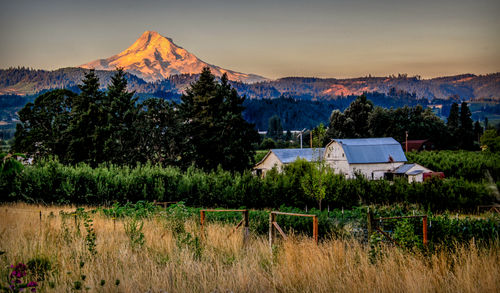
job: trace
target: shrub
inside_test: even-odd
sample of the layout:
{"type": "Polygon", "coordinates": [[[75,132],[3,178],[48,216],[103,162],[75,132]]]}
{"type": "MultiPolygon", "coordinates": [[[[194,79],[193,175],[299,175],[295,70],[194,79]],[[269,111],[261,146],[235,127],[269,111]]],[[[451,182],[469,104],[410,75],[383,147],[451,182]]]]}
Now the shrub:
{"type": "MultiPolygon", "coordinates": [[[[182,201],[191,206],[218,207],[232,208],[242,206],[250,208],[277,208],[283,205],[303,208],[316,206],[317,202],[305,193],[301,185],[304,177],[312,168],[310,163],[301,161],[286,166],[281,174],[272,169],[263,180],[247,172],[242,174],[225,171],[220,168],[211,172],[204,172],[193,167],[189,168],[184,172],[177,168],[148,165],[139,165],[134,168],[117,166],[106,164],[93,169],[84,164],[73,166],[65,166],[54,160],[46,160],[25,169],[9,182],[14,199],[34,202],[83,204],[92,205],[132,202],[139,202],[150,206],[133,206],[137,213],[146,213],[141,218],[157,208],[150,204],[146,201],[182,201]]],[[[460,178],[451,178],[443,180],[430,180],[423,183],[409,183],[403,179],[392,182],[383,180],[373,181],[360,177],[351,180],[327,170],[324,176],[325,197],[322,201],[322,207],[339,208],[349,208],[363,204],[417,203],[433,211],[456,210],[472,210],[478,205],[491,203],[493,198],[483,182],[473,182],[460,178]]],[[[114,209],[115,216],[119,216],[121,211],[114,209]]]]}

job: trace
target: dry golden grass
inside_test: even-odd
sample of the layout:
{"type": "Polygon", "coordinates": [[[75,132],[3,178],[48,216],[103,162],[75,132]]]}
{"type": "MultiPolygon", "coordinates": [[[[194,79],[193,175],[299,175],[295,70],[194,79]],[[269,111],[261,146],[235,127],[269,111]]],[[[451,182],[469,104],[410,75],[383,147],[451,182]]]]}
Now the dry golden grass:
{"type": "Polygon", "coordinates": [[[318,247],[310,238],[292,237],[271,252],[266,237],[252,235],[248,243],[243,248],[241,232],[226,238],[232,227],[215,224],[206,226],[206,237],[198,248],[193,242],[179,240],[188,234],[196,236],[199,230],[197,223],[185,223],[186,233],[179,236],[169,231],[166,220],[157,218],[144,221],[145,245],[141,248],[133,248],[121,222],[102,217],[98,214],[92,215],[97,242],[97,255],[91,256],[85,243],[85,228],[81,225],[81,235],[76,232],[74,220],[70,218],[64,221],[59,214],[59,210],[74,211],[74,207],[41,207],[23,204],[0,205],[0,250],[7,252],[0,257],[1,274],[0,283],[7,284],[8,265],[42,256],[48,258],[53,263],[53,269],[41,289],[47,292],[71,292],[75,282],[83,275],[87,275],[82,285],[92,292],[500,292],[500,256],[498,244],[486,250],[478,248],[473,244],[460,245],[452,252],[439,252],[429,256],[406,252],[394,247],[382,247],[382,258],[375,264],[371,264],[369,258],[369,248],[355,242],[339,240],[324,240],[318,247]],[[43,214],[42,221],[38,218],[40,209],[43,214]],[[48,282],[53,282],[54,288],[50,288],[48,282]],[[105,286],[100,285],[101,280],[105,280],[105,286]],[[121,284],[114,285],[118,278],[121,284]],[[85,264],[80,268],[81,260],[85,264]]]}

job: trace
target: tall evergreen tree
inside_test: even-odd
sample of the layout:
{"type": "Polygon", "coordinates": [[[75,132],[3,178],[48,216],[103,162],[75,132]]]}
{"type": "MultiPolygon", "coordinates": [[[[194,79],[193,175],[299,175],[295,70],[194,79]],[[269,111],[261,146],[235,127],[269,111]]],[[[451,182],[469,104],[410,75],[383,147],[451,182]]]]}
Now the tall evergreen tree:
{"type": "Polygon", "coordinates": [[[452,148],[457,148],[459,144],[459,133],[460,121],[459,106],[455,101],[451,106],[449,115],[447,120],[447,124],[448,132],[450,137],[449,140],[449,147],[452,148]]]}
{"type": "Polygon", "coordinates": [[[104,126],[106,118],[102,110],[103,101],[105,96],[99,89],[100,85],[94,70],[90,70],[85,76],[82,84],[78,86],[81,91],[81,93],[73,99],[72,119],[67,132],[70,137],[68,148],[68,161],[71,163],[86,162],[92,166],[96,166],[104,156],[101,154],[104,144],[104,137],[98,135],[104,126]]]}
{"type": "Polygon", "coordinates": [[[282,139],[283,139],[283,129],[280,117],[277,115],[273,115],[273,116],[269,118],[267,134],[266,136],[276,141],[282,139]]]}
{"type": "Polygon", "coordinates": [[[243,104],[244,98],[238,96],[236,90],[230,87],[226,74],[222,76],[220,85],[217,82],[207,66],[201,73],[199,79],[188,88],[181,98],[181,102],[178,107],[183,124],[183,132],[188,140],[182,156],[184,160],[204,169],[213,170],[219,165],[228,170],[241,171],[251,166],[254,152],[253,145],[259,141],[258,134],[253,127],[242,118],[243,104]]]}
{"type": "Polygon", "coordinates": [[[471,112],[466,102],[462,102],[460,109],[460,125],[458,134],[460,138],[460,144],[459,142],[460,147],[464,149],[471,150],[474,148],[474,134],[473,121],[471,118],[471,112]]]}
{"type": "Polygon", "coordinates": [[[478,143],[480,142],[480,138],[482,135],[484,131],[482,126],[480,125],[479,121],[476,121],[474,125],[474,141],[478,143]]]}
{"type": "Polygon", "coordinates": [[[230,86],[226,74],[222,74],[221,81],[218,87],[218,95],[222,97],[223,101],[222,106],[222,117],[221,126],[222,130],[221,139],[223,158],[220,164],[224,169],[237,171],[241,172],[250,167],[254,164],[255,148],[260,140],[258,133],[255,129],[253,124],[248,123],[242,116],[244,109],[243,104],[246,97],[240,97],[235,89],[230,86]]]}
{"type": "Polygon", "coordinates": [[[134,151],[137,136],[135,134],[134,123],[137,118],[138,112],[136,105],[137,98],[134,98],[134,92],[127,92],[127,82],[123,68],[118,68],[109,85],[103,105],[103,110],[106,115],[106,123],[101,135],[105,135],[105,140],[102,154],[103,153],[105,160],[119,164],[134,164],[135,162],[130,160],[131,157],[126,156],[134,151]]]}

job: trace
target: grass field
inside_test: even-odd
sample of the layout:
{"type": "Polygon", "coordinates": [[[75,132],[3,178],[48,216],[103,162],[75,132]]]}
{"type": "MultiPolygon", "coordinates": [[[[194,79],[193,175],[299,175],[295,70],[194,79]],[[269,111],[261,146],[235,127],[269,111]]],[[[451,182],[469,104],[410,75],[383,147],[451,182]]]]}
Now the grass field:
{"type": "Polygon", "coordinates": [[[245,246],[240,231],[227,237],[233,227],[210,223],[205,229],[206,235],[201,239],[198,222],[181,223],[158,217],[135,222],[131,219],[117,220],[90,213],[77,217],[59,214],[62,209],[68,212],[75,211],[75,207],[42,207],[24,204],[0,205],[0,250],[5,252],[0,258],[0,285],[7,286],[9,281],[10,265],[37,259],[45,259],[45,270],[31,270],[23,281],[31,281],[39,278],[37,290],[43,292],[71,292],[75,291],[106,292],[384,292],[498,292],[500,288],[500,251],[498,243],[486,248],[477,247],[474,243],[457,244],[452,250],[443,250],[430,254],[404,251],[396,247],[382,245],[376,259],[370,258],[370,247],[351,240],[333,239],[322,241],[318,246],[310,239],[299,236],[293,237],[270,250],[266,237],[252,235],[245,246]]]}

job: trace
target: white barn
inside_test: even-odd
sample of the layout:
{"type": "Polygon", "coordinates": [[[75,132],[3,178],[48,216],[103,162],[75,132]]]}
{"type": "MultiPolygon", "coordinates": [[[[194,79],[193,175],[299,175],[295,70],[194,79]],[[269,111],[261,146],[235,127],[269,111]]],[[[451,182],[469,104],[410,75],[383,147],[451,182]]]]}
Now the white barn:
{"type": "Polygon", "coordinates": [[[369,179],[383,179],[386,173],[391,173],[398,168],[404,165],[407,160],[400,143],[392,138],[364,138],[360,139],[333,139],[325,148],[324,157],[325,163],[337,173],[343,174],[348,178],[354,178],[356,173],[358,173],[369,179]]]}

